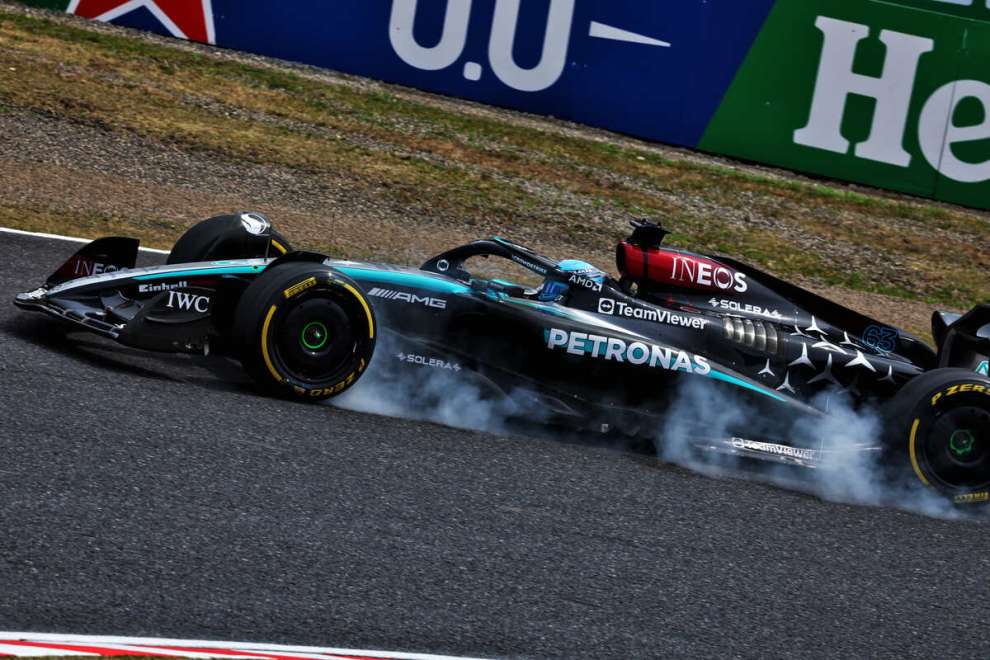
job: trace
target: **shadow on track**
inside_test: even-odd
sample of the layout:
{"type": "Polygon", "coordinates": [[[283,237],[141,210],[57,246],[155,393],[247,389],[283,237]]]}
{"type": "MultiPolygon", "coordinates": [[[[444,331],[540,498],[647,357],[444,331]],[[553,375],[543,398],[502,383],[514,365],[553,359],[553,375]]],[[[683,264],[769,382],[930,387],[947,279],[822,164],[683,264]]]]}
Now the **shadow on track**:
{"type": "Polygon", "coordinates": [[[21,317],[9,318],[0,326],[4,331],[21,341],[73,360],[95,370],[110,370],[142,378],[201,386],[212,390],[243,393],[255,393],[238,365],[230,359],[220,356],[207,357],[153,352],[130,348],[49,319],[21,317]],[[190,366],[207,371],[209,376],[204,377],[188,373],[190,366]],[[185,368],[187,373],[177,373],[185,368]]]}

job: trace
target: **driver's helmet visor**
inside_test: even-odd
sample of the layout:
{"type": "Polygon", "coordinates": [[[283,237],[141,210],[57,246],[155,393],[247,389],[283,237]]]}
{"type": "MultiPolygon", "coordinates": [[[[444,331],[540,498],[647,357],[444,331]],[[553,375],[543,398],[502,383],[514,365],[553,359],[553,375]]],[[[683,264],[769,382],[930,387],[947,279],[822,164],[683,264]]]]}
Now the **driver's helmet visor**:
{"type": "Polygon", "coordinates": [[[539,301],[550,302],[555,301],[566,295],[569,289],[568,283],[554,280],[546,280],[541,287],[537,296],[539,301]]]}
{"type": "Polygon", "coordinates": [[[590,282],[598,285],[597,290],[601,290],[601,286],[604,282],[606,276],[603,272],[586,262],[578,260],[564,260],[559,263],[558,268],[565,274],[570,274],[569,281],[564,281],[549,278],[545,280],[538,294],[538,299],[542,301],[552,301],[559,300],[565,296],[571,288],[569,282],[590,282]]]}

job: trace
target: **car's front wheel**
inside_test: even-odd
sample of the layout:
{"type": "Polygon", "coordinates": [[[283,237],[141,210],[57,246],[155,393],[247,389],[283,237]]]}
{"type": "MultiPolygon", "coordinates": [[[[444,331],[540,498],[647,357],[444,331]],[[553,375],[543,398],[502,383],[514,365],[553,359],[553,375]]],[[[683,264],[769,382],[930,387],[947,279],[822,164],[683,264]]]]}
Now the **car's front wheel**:
{"type": "Polygon", "coordinates": [[[354,384],[365,371],[373,355],[377,329],[372,308],[358,286],[349,278],[320,264],[310,263],[287,263],[267,270],[246,289],[235,310],[233,333],[243,367],[263,389],[275,394],[310,401],[326,399],[338,395],[354,384]]]}

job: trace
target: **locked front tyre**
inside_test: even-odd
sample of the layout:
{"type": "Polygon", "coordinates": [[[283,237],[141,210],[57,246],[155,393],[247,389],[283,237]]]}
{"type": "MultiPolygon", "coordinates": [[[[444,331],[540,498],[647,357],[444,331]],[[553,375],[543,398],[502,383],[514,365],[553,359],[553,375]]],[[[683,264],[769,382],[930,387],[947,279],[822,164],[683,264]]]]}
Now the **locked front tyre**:
{"type": "Polygon", "coordinates": [[[921,374],[909,383],[899,392],[886,411],[886,423],[890,445],[901,452],[915,477],[923,485],[937,491],[958,505],[987,505],[990,501],[990,379],[966,369],[944,368],[921,374]]]}
{"type": "Polygon", "coordinates": [[[308,401],[318,401],[338,395],[357,382],[369,364],[374,350],[377,328],[372,308],[358,286],[349,278],[318,263],[283,263],[267,270],[247,288],[237,305],[232,333],[243,367],[261,388],[272,394],[308,401]]]}

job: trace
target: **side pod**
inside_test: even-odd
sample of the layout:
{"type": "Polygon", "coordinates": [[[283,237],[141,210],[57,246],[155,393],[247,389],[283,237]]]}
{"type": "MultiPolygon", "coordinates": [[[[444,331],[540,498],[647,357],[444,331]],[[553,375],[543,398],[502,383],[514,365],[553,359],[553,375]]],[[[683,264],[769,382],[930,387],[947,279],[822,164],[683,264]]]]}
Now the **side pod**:
{"type": "Polygon", "coordinates": [[[120,330],[117,339],[122,344],[147,350],[168,352],[207,353],[210,335],[215,332],[211,317],[211,309],[215,292],[211,289],[192,287],[183,287],[162,292],[149,302],[120,330]]]}

